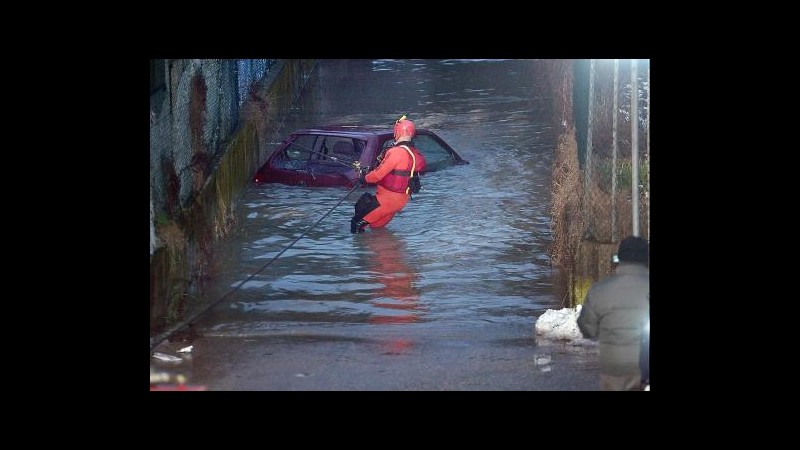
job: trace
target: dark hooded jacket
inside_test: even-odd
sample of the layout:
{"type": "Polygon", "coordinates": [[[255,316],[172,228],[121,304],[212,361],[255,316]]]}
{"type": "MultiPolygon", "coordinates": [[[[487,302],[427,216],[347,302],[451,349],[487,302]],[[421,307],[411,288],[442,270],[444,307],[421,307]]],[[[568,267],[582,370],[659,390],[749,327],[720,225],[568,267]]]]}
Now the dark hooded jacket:
{"type": "Polygon", "coordinates": [[[580,330],[585,338],[598,341],[600,356],[600,371],[605,374],[619,376],[640,374],[640,353],[643,327],[649,318],[649,269],[645,264],[622,261],[611,276],[593,285],[588,293],[577,321],[580,330]]]}

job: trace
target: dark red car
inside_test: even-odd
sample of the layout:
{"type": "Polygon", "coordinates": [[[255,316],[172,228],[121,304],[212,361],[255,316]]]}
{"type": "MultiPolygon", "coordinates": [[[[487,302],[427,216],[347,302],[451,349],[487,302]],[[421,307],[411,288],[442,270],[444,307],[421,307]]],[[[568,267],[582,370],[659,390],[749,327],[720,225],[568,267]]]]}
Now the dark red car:
{"type": "MultiPolygon", "coordinates": [[[[386,149],[394,145],[392,128],[375,128],[363,126],[336,126],[295,131],[274,151],[256,173],[255,183],[279,183],[293,185],[324,187],[340,186],[351,188],[358,178],[358,172],[353,165],[357,160],[360,166],[376,167],[378,155],[386,149]]],[[[435,171],[454,165],[468,164],[444,140],[429,130],[417,129],[412,143],[425,157],[427,165],[423,173],[435,171]]]]}

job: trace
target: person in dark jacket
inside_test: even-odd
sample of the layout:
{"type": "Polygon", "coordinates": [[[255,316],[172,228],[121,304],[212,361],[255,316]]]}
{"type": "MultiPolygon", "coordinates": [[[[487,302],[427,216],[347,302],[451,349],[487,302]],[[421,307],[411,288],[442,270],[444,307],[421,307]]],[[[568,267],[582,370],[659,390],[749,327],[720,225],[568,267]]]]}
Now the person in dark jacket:
{"type": "Polygon", "coordinates": [[[580,330],[585,338],[598,341],[600,356],[600,390],[621,391],[634,391],[641,390],[642,376],[640,356],[645,325],[649,326],[649,251],[647,241],[639,237],[629,236],[622,240],[619,246],[617,255],[619,262],[614,273],[609,277],[593,285],[588,292],[577,321],[580,330]]]}

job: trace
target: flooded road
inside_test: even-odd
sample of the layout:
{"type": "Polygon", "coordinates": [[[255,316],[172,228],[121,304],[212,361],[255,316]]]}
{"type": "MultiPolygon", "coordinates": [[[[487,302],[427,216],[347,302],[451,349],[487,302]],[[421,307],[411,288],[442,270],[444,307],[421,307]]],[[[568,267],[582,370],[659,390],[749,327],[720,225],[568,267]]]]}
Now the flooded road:
{"type": "MultiPolygon", "coordinates": [[[[284,128],[285,135],[298,128],[326,124],[391,125],[401,114],[442,136],[469,163],[422,176],[423,188],[386,228],[353,235],[348,232],[354,203],[364,190],[374,192],[374,187],[360,188],[264,270],[198,320],[190,368],[192,382],[223,390],[597,390],[597,356],[592,350],[536,341],[534,319],[548,308],[559,308],[561,300],[555,297],[547,249],[551,239],[548,214],[551,165],[556,134],[542,113],[546,100],[535,88],[536,61],[436,60],[321,60],[284,128]]],[[[237,232],[217,248],[220,270],[200,302],[214,302],[268,263],[345,196],[349,189],[303,187],[268,184],[248,187],[239,206],[237,232]]]]}

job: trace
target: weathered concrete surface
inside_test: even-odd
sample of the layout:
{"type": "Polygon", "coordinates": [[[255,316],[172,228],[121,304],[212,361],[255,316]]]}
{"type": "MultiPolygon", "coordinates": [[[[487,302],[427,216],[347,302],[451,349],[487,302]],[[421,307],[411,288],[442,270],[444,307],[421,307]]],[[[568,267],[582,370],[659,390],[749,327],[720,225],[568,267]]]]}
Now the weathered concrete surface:
{"type": "MultiPolygon", "coordinates": [[[[191,384],[206,386],[208,390],[253,391],[267,390],[282,391],[376,390],[465,391],[586,391],[599,390],[597,355],[596,347],[574,347],[561,342],[537,341],[528,331],[519,329],[511,333],[499,326],[489,326],[479,330],[473,326],[456,329],[406,332],[398,325],[395,332],[385,330],[379,333],[364,332],[362,337],[351,337],[359,333],[321,334],[309,333],[246,337],[225,337],[205,336],[193,341],[193,351],[180,363],[153,363],[163,369],[187,374],[191,384]]],[[[177,349],[190,345],[185,342],[166,342],[156,350],[178,356],[177,349]]]]}
{"type": "Polygon", "coordinates": [[[259,164],[265,157],[294,101],[314,67],[315,60],[283,60],[267,75],[260,88],[253,91],[242,107],[240,125],[231,138],[224,153],[214,166],[191,204],[180,211],[179,217],[161,217],[150,230],[156,233],[160,247],[156,249],[151,248],[150,273],[150,325],[151,333],[179,320],[188,307],[187,303],[201,292],[203,281],[213,274],[213,243],[227,235],[235,220],[233,208],[241,192],[250,182],[259,164]]]}

